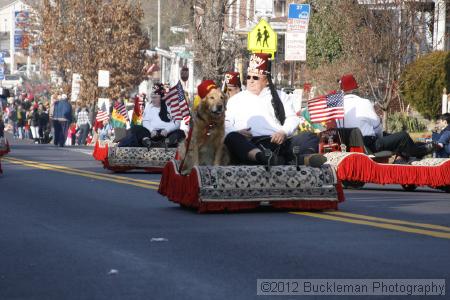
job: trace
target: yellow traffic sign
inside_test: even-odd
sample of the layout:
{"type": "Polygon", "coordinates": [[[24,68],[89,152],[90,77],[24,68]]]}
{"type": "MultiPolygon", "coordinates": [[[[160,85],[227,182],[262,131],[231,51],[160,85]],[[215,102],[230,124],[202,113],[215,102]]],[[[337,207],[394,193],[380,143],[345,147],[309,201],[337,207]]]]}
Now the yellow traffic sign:
{"type": "Polygon", "coordinates": [[[252,31],[248,33],[248,50],[254,53],[268,53],[272,54],[273,59],[274,54],[277,50],[277,34],[271,27],[267,21],[263,19],[261,19],[258,24],[254,27],[252,31]]]}

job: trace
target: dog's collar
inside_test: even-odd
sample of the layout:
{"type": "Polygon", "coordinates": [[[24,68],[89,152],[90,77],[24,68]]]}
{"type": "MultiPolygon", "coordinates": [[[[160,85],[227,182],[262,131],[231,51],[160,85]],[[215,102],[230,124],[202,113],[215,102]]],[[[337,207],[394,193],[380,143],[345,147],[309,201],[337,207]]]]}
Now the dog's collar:
{"type": "MultiPolygon", "coordinates": [[[[211,130],[218,125],[217,124],[217,123],[213,121],[210,121],[207,126],[206,126],[204,131],[204,135],[209,136],[211,135],[211,130]]],[[[207,121],[205,119],[201,117],[201,116],[197,111],[196,117],[197,115],[197,118],[203,121],[207,121]]]]}

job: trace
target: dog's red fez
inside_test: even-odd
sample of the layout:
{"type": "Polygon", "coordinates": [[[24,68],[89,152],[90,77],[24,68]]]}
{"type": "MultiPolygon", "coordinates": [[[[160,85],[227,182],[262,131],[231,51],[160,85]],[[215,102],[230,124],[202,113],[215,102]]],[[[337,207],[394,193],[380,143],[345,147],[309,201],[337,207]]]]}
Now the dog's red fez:
{"type": "Polygon", "coordinates": [[[344,92],[353,90],[358,88],[358,85],[356,80],[352,74],[346,74],[342,76],[340,80],[340,86],[341,88],[344,92]]]}
{"type": "Polygon", "coordinates": [[[255,53],[251,55],[247,72],[250,73],[257,73],[263,75],[270,74],[270,70],[269,59],[270,58],[269,54],[265,53],[255,53]]]}
{"type": "Polygon", "coordinates": [[[226,72],[225,75],[225,82],[227,85],[240,86],[241,86],[240,73],[238,72],[226,72]]]}
{"type": "Polygon", "coordinates": [[[198,84],[197,91],[198,89],[198,94],[202,99],[213,89],[218,88],[213,80],[203,80],[199,86],[198,84]]]}

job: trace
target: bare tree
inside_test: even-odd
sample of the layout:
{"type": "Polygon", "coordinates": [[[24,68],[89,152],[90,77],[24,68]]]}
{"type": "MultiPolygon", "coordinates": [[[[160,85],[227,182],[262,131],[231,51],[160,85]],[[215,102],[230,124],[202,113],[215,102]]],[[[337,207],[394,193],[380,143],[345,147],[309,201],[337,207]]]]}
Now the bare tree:
{"type": "Polygon", "coordinates": [[[427,44],[419,41],[425,41],[430,19],[426,13],[432,10],[430,4],[417,1],[400,0],[396,1],[386,0],[378,0],[366,1],[361,5],[359,1],[343,0],[335,3],[335,14],[329,18],[340,18],[336,22],[339,26],[338,34],[340,35],[343,54],[328,64],[322,65],[312,72],[313,76],[321,75],[336,87],[336,78],[345,73],[350,72],[356,75],[359,80],[361,92],[374,100],[383,112],[383,121],[386,129],[388,111],[393,101],[400,98],[399,88],[400,84],[400,77],[407,64],[422,54],[430,50],[427,44]]]}
{"type": "Polygon", "coordinates": [[[193,34],[193,46],[195,61],[200,70],[199,77],[220,80],[223,72],[234,66],[234,59],[240,55],[245,48],[241,40],[235,33],[232,28],[228,28],[225,33],[225,19],[231,12],[231,7],[236,4],[236,0],[190,0],[191,20],[191,30],[193,34]]]}

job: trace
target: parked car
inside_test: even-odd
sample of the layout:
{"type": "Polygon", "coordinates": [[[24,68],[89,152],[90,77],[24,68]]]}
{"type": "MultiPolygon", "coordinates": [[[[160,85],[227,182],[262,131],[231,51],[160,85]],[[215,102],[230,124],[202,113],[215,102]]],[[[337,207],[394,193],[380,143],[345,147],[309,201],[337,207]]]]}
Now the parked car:
{"type": "Polygon", "coordinates": [[[16,88],[21,87],[24,81],[23,77],[21,75],[17,74],[6,74],[5,73],[4,78],[1,82],[2,87],[9,89],[13,89],[16,88]]]}

